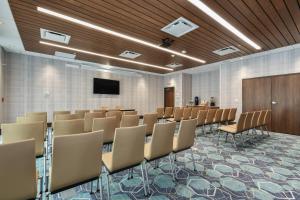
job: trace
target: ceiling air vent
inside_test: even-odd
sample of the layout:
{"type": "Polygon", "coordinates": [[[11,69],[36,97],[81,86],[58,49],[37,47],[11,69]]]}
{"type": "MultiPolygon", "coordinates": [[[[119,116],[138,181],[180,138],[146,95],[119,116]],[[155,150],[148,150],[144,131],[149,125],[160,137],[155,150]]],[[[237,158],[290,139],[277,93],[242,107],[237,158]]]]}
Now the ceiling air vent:
{"type": "Polygon", "coordinates": [[[182,67],[184,65],[177,63],[171,63],[165,66],[172,68],[182,67]]]}
{"type": "Polygon", "coordinates": [[[134,59],[140,56],[141,54],[131,51],[125,50],[127,51],[125,51],[118,56],[122,57],[129,58],[131,59],[134,59]]]}
{"type": "Polygon", "coordinates": [[[212,52],[218,55],[222,56],[236,52],[240,51],[239,49],[233,46],[228,46],[230,47],[227,47],[217,50],[214,51],[212,52]]]}
{"type": "Polygon", "coordinates": [[[76,56],[75,52],[74,54],[70,53],[61,52],[57,51],[56,50],[54,55],[60,57],[71,59],[74,59],[76,56]]]}
{"type": "Polygon", "coordinates": [[[69,43],[71,36],[61,33],[49,30],[43,29],[41,27],[40,31],[42,40],[43,39],[49,40],[62,43],[67,44],[69,43]]]}
{"type": "Polygon", "coordinates": [[[160,30],[162,31],[172,35],[176,37],[180,37],[185,34],[194,30],[198,28],[199,26],[186,19],[182,17],[181,17],[177,19],[160,30]]]}

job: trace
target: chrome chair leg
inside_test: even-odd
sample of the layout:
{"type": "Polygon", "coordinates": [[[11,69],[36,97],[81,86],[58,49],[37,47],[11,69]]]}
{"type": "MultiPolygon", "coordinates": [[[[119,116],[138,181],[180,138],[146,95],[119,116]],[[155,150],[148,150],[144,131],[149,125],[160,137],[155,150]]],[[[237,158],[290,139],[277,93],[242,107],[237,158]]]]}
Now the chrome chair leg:
{"type": "Polygon", "coordinates": [[[149,184],[148,171],[147,164],[146,161],[144,166],[145,168],[145,175],[148,189],[148,194],[150,194],[150,184],[149,184]]]}
{"type": "Polygon", "coordinates": [[[90,188],[91,186],[90,190],[90,194],[93,194],[93,181],[90,182],[90,188]]]}
{"type": "Polygon", "coordinates": [[[144,195],[147,196],[148,192],[147,191],[145,180],[144,169],[144,162],[142,162],[141,167],[142,176],[143,182],[144,191],[144,195]]]}
{"type": "Polygon", "coordinates": [[[173,162],[172,159],[173,161],[172,156],[170,153],[169,158],[169,160],[171,168],[172,177],[175,182],[174,170],[173,166],[173,162]]]}
{"type": "Polygon", "coordinates": [[[109,174],[107,171],[107,194],[108,200],[110,200],[110,180],[109,177],[110,179],[109,174]]]}
{"type": "Polygon", "coordinates": [[[232,138],[233,145],[235,148],[236,149],[237,149],[236,140],[235,139],[235,135],[231,134],[232,138]]]}
{"type": "Polygon", "coordinates": [[[220,133],[220,130],[218,130],[218,137],[217,142],[217,146],[219,146],[220,133]]]}
{"type": "Polygon", "coordinates": [[[194,171],[198,171],[196,169],[195,161],[192,148],[190,148],[191,152],[191,154],[193,165],[194,171]]]}

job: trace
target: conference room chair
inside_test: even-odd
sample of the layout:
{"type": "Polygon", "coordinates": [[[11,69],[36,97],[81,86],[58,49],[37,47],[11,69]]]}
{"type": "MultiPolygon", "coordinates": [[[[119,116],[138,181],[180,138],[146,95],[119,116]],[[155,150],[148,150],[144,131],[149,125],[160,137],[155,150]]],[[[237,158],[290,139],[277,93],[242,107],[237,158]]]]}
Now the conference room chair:
{"type": "Polygon", "coordinates": [[[83,119],[80,114],[56,114],[54,120],[54,121],[65,120],[70,120],[79,119],[83,119]]]}
{"type": "Polygon", "coordinates": [[[92,111],[93,113],[97,113],[101,112],[106,113],[106,110],[100,110],[97,109],[92,111]]]}
{"type": "Polygon", "coordinates": [[[237,149],[236,140],[236,135],[238,134],[242,134],[243,131],[245,131],[244,127],[246,119],[246,117],[248,113],[242,113],[239,118],[237,123],[232,125],[225,125],[218,128],[218,139],[217,143],[219,146],[219,140],[221,131],[226,133],[226,140],[227,142],[227,137],[229,133],[232,137],[232,141],[235,148],[237,149]]]}
{"type": "Polygon", "coordinates": [[[172,121],[179,122],[182,120],[183,114],[183,110],[185,109],[181,108],[177,107],[179,108],[175,108],[174,110],[174,114],[173,118],[168,118],[167,121],[174,122],[172,121]]]}
{"type": "MultiPolygon", "coordinates": [[[[54,121],[53,128],[53,136],[66,135],[70,135],[74,134],[83,133],[84,131],[84,120],[82,119],[75,119],[71,120],[60,120],[54,121]]],[[[56,117],[58,117],[57,115],[56,117]]]]}
{"type": "Polygon", "coordinates": [[[89,110],[75,110],[75,114],[77,114],[81,117],[79,118],[84,118],[85,114],[85,113],[89,113],[91,111],[89,110]]]}
{"type": "Polygon", "coordinates": [[[139,113],[136,111],[125,111],[124,110],[123,115],[136,115],[139,113]]]}
{"type": "Polygon", "coordinates": [[[190,119],[191,115],[192,108],[190,107],[187,107],[183,108],[182,120],[185,120],[190,119]]]}
{"type": "Polygon", "coordinates": [[[84,120],[84,132],[91,132],[92,130],[93,122],[94,118],[105,118],[105,113],[103,112],[94,112],[92,113],[85,113],[84,120]]]}
{"type": "Polygon", "coordinates": [[[61,114],[71,114],[71,111],[55,111],[54,110],[53,115],[52,122],[53,120],[54,122],[56,115],[61,114]]]}
{"type": "Polygon", "coordinates": [[[108,107],[106,106],[102,106],[101,105],[100,110],[104,110],[107,111],[108,109],[108,107]]]}
{"type": "Polygon", "coordinates": [[[261,111],[255,111],[252,118],[251,124],[252,134],[253,132],[256,136],[257,134],[256,129],[257,127],[259,118],[261,111]]]}
{"type": "MultiPolygon", "coordinates": [[[[175,158],[176,154],[183,151],[190,150],[192,159],[193,167],[194,171],[196,171],[195,159],[194,158],[192,147],[194,144],[195,132],[197,124],[197,119],[190,119],[188,120],[182,120],[180,123],[179,129],[177,134],[173,137],[173,146],[172,153],[174,156],[175,157],[171,160],[173,161],[173,165],[175,165],[175,158]]],[[[175,179],[174,172],[172,172],[173,176],[173,179],[175,179]]]]}
{"type": "Polygon", "coordinates": [[[96,132],[84,133],[74,135],[54,136],[53,141],[52,164],[50,169],[49,178],[47,178],[47,194],[48,199],[51,194],[55,194],[64,191],[82,184],[90,182],[90,188],[91,194],[93,191],[93,181],[97,180],[97,189],[101,189],[100,191],[102,197],[102,184],[99,188],[99,181],[101,172],[102,161],[102,153],[100,149],[102,149],[102,144],[103,140],[102,131],[94,131],[96,132]]]}
{"type": "MultiPolygon", "coordinates": [[[[214,122],[214,120],[217,109],[209,109],[207,113],[207,114],[204,124],[204,128],[205,130],[205,126],[208,125],[211,133],[212,129],[212,125],[214,122]]],[[[206,131],[205,132],[206,134],[206,131]]]]}
{"type": "MultiPolygon", "coordinates": [[[[252,130],[252,121],[254,114],[254,112],[247,112],[247,115],[245,121],[244,127],[244,131],[248,131],[247,132],[249,135],[251,128],[252,130]]],[[[241,139],[243,146],[244,144],[244,139],[242,136],[243,131],[241,134],[241,139]]]]}
{"type": "Polygon", "coordinates": [[[32,114],[27,114],[23,117],[17,117],[17,118],[16,122],[19,123],[24,123],[39,122],[43,122],[44,138],[45,139],[46,139],[47,129],[47,115],[43,114],[36,114],[30,113],[32,114]]]}
{"type": "Polygon", "coordinates": [[[124,107],[121,106],[115,106],[115,110],[120,110],[124,107]]]}
{"type": "Polygon", "coordinates": [[[198,113],[200,109],[199,107],[193,107],[191,111],[191,114],[190,119],[196,119],[198,115],[198,113]]]}
{"type": "Polygon", "coordinates": [[[227,124],[229,116],[230,110],[232,109],[229,108],[225,108],[227,109],[224,109],[222,114],[221,121],[222,124],[227,124]]]}
{"type": "Polygon", "coordinates": [[[156,109],[158,119],[162,119],[164,116],[164,108],[162,107],[158,108],[157,107],[157,111],[156,109]]]}
{"type": "MultiPolygon", "coordinates": [[[[151,141],[145,144],[144,153],[144,158],[146,162],[156,161],[157,160],[164,157],[168,156],[172,153],[173,147],[173,139],[176,126],[176,122],[169,122],[165,123],[155,123],[151,141]]],[[[148,178],[147,165],[145,165],[146,177],[148,189],[148,193],[150,191],[149,182],[148,178]]],[[[172,157],[169,157],[170,164],[171,168],[171,172],[173,173],[172,157]]],[[[155,165],[158,165],[158,161],[157,164],[155,165]]]]}
{"type": "MultiPolygon", "coordinates": [[[[39,174],[36,169],[35,150],[35,143],[34,139],[29,139],[31,140],[26,140],[12,143],[4,144],[0,144],[0,194],[0,198],[4,200],[30,199],[34,199],[39,198],[37,190],[38,178],[40,181],[40,186],[42,186],[42,181],[38,174],[39,174]]],[[[40,187],[39,194],[42,190],[40,187]]]]}
{"type": "Polygon", "coordinates": [[[107,191],[108,199],[110,199],[110,175],[115,173],[133,168],[140,165],[141,167],[141,171],[142,175],[144,192],[145,196],[147,195],[147,191],[145,182],[144,171],[144,141],[146,133],[146,126],[142,125],[134,127],[127,127],[117,128],[116,130],[112,148],[112,152],[107,152],[102,155],[102,160],[104,165],[107,172],[107,191]]]}
{"type": "Polygon", "coordinates": [[[228,116],[228,121],[227,119],[228,123],[229,124],[234,123],[236,116],[237,108],[231,108],[228,116]]]}
{"type": "Polygon", "coordinates": [[[163,118],[166,119],[171,118],[173,114],[173,107],[166,107],[165,110],[163,118]]]}
{"type": "Polygon", "coordinates": [[[120,124],[122,116],[122,112],[118,110],[111,110],[107,112],[106,113],[106,117],[116,117],[117,122],[117,126],[120,127],[120,124]]]}
{"type": "Polygon", "coordinates": [[[221,121],[222,116],[223,112],[223,109],[217,109],[215,115],[214,120],[213,118],[213,123],[219,125],[219,124],[221,121]]]}
{"type": "Polygon", "coordinates": [[[93,126],[92,131],[104,130],[103,131],[103,144],[108,146],[112,143],[114,139],[115,129],[118,128],[118,124],[116,118],[117,117],[108,117],[104,118],[94,118],[93,122],[93,126]]]}
{"type": "Polygon", "coordinates": [[[121,120],[120,127],[129,127],[138,126],[139,124],[139,116],[137,115],[123,115],[121,120]]]}
{"type": "Polygon", "coordinates": [[[208,110],[199,110],[197,118],[197,127],[203,128],[202,129],[203,134],[205,134],[205,121],[207,116],[208,110]]]}
{"type": "Polygon", "coordinates": [[[269,129],[268,131],[268,126],[271,122],[271,110],[267,110],[264,120],[262,128],[267,132],[268,136],[270,136],[269,129]]]}
{"type": "Polygon", "coordinates": [[[267,113],[267,110],[262,110],[260,113],[258,120],[257,127],[258,128],[260,129],[262,137],[264,137],[264,131],[263,127],[265,118],[267,113]]]}
{"type": "Polygon", "coordinates": [[[153,131],[154,125],[157,121],[158,119],[158,114],[156,113],[152,113],[148,114],[144,114],[143,119],[143,124],[146,125],[146,136],[148,136],[152,135],[153,131]]]}
{"type": "Polygon", "coordinates": [[[45,122],[46,126],[47,129],[47,120],[48,122],[47,116],[47,112],[29,112],[25,114],[26,117],[33,116],[40,116],[40,115],[44,116],[44,120],[43,121],[45,122]]]}

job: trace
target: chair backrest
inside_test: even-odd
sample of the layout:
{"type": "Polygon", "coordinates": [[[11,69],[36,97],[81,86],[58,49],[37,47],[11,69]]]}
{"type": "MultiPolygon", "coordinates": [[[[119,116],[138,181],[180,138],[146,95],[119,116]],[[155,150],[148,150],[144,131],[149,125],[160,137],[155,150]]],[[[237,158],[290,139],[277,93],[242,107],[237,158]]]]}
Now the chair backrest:
{"type": "Polygon", "coordinates": [[[234,121],[236,117],[237,108],[231,108],[228,116],[228,121],[234,121]]]}
{"type": "Polygon", "coordinates": [[[193,107],[191,111],[191,117],[189,118],[194,119],[196,119],[198,115],[198,113],[200,109],[199,107],[193,107]]]}
{"type": "Polygon", "coordinates": [[[271,122],[271,110],[267,110],[264,120],[263,124],[266,125],[270,124],[271,122]]]}
{"type": "Polygon", "coordinates": [[[105,118],[94,118],[93,122],[93,126],[92,131],[104,130],[103,131],[103,142],[106,143],[112,142],[114,138],[115,130],[117,127],[118,129],[118,124],[116,118],[117,117],[107,117],[105,118]]]}
{"type": "Polygon", "coordinates": [[[86,132],[90,132],[92,131],[93,121],[94,118],[103,118],[105,117],[105,113],[103,112],[95,112],[93,113],[85,113],[84,122],[84,131],[86,132]]]}
{"type": "Polygon", "coordinates": [[[81,117],[79,118],[84,118],[85,114],[85,113],[89,113],[91,111],[89,110],[75,110],[75,114],[77,114],[81,117]]]}
{"type": "Polygon", "coordinates": [[[106,110],[99,110],[95,109],[97,110],[93,110],[93,113],[100,113],[98,112],[106,113],[106,110]]]}
{"type": "Polygon", "coordinates": [[[115,106],[115,109],[118,110],[119,110],[123,108],[122,106],[115,106]]]}
{"type": "Polygon", "coordinates": [[[161,108],[157,108],[156,113],[157,111],[157,117],[159,118],[163,118],[164,114],[164,109],[162,106],[161,108]]]}
{"type": "Polygon", "coordinates": [[[260,110],[260,115],[258,121],[257,126],[262,126],[264,122],[265,116],[266,118],[267,110],[262,110],[261,112],[260,110]]]}
{"type": "Polygon", "coordinates": [[[121,120],[120,127],[129,127],[138,126],[139,124],[139,116],[137,115],[123,115],[121,120]]]}
{"type": "Polygon", "coordinates": [[[244,131],[244,127],[247,114],[248,113],[241,113],[241,114],[238,120],[237,125],[237,132],[241,132],[244,131]]]}
{"type": "Polygon", "coordinates": [[[69,111],[54,111],[53,113],[53,117],[52,121],[56,120],[55,119],[55,116],[58,114],[71,114],[71,112],[69,111]]]}
{"type": "Polygon", "coordinates": [[[154,129],[150,143],[150,155],[151,159],[160,157],[161,156],[167,155],[172,152],[173,146],[173,138],[176,126],[176,122],[169,122],[167,123],[156,123],[154,127],[154,129]]]}
{"type": "Polygon", "coordinates": [[[223,113],[223,109],[217,109],[215,114],[214,121],[213,119],[214,123],[218,123],[221,122],[222,115],[223,113]]]}
{"type": "Polygon", "coordinates": [[[136,111],[125,111],[124,110],[123,115],[136,115],[139,113],[136,111]]]}
{"type": "Polygon", "coordinates": [[[222,114],[221,121],[221,122],[225,122],[228,121],[229,114],[230,110],[230,108],[225,108],[227,109],[224,109],[222,114]]]}
{"type": "Polygon", "coordinates": [[[122,116],[122,112],[118,110],[111,110],[107,112],[106,113],[106,117],[116,117],[118,127],[120,127],[120,124],[122,116]]]}
{"type": "Polygon", "coordinates": [[[197,118],[197,125],[200,126],[205,124],[205,121],[207,116],[208,110],[199,110],[197,118]]]}
{"type": "Polygon", "coordinates": [[[5,143],[10,143],[31,139],[35,139],[35,148],[36,156],[42,156],[44,152],[44,126],[43,122],[33,122],[29,123],[17,123],[3,124],[1,125],[2,137],[2,142],[5,143]]]}
{"type": "Polygon", "coordinates": [[[74,135],[59,136],[55,136],[53,140],[53,144],[52,163],[50,177],[50,192],[54,192],[89,180],[95,178],[99,177],[101,169],[102,161],[102,152],[101,152],[103,140],[102,131],[97,131],[93,132],[74,135]]]}
{"type": "Polygon", "coordinates": [[[106,106],[102,106],[101,105],[100,110],[104,110],[107,111],[108,109],[108,107],[106,106]]]}
{"type": "Polygon", "coordinates": [[[35,199],[37,194],[37,184],[36,171],[35,148],[35,144],[34,139],[27,140],[13,143],[5,144],[0,144],[0,195],[1,199],[35,199]]]}
{"type": "Polygon", "coordinates": [[[55,117],[54,121],[65,120],[71,120],[78,119],[82,119],[84,118],[80,116],[82,115],[76,114],[56,114],[55,117]]]}
{"type": "Polygon", "coordinates": [[[17,119],[17,123],[24,123],[39,122],[43,122],[44,136],[45,137],[46,137],[47,123],[47,115],[43,114],[31,114],[27,115],[27,113],[25,117],[18,117],[17,119]]]}
{"type": "Polygon", "coordinates": [[[248,112],[246,117],[244,126],[244,130],[248,130],[251,129],[251,125],[254,113],[255,112],[248,112]]]}
{"type": "Polygon", "coordinates": [[[115,134],[112,150],[112,163],[111,167],[113,171],[115,171],[128,167],[136,165],[144,161],[144,145],[146,129],[146,126],[142,125],[139,126],[133,127],[127,127],[117,128],[115,134]]]}
{"type": "Polygon", "coordinates": [[[260,115],[260,111],[255,111],[253,116],[252,119],[251,124],[251,128],[253,128],[257,127],[258,121],[260,115]]]}
{"type": "Polygon", "coordinates": [[[194,143],[195,132],[197,123],[197,119],[192,119],[188,120],[181,120],[178,133],[178,137],[177,142],[178,142],[177,146],[177,150],[183,150],[192,147],[194,143]]]}
{"type": "Polygon", "coordinates": [[[213,123],[213,122],[217,109],[209,109],[207,115],[206,119],[205,124],[209,124],[213,123]]]}
{"type": "Polygon", "coordinates": [[[185,107],[183,110],[183,114],[182,119],[185,120],[190,119],[192,108],[190,107],[185,107]]]}
{"type": "Polygon", "coordinates": [[[164,117],[166,118],[170,118],[172,116],[173,112],[173,107],[167,107],[165,108],[164,117]]]}
{"type": "Polygon", "coordinates": [[[62,120],[54,121],[53,130],[53,135],[55,136],[64,135],[68,135],[82,133],[84,132],[84,120],[82,119],[76,119],[72,120],[62,120]]]}
{"type": "Polygon", "coordinates": [[[44,121],[46,124],[47,126],[47,112],[28,112],[30,113],[26,113],[25,117],[26,115],[26,117],[31,116],[41,115],[44,116],[44,121]]]}
{"type": "Polygon", "coordinates": [[[174,111],[174,121],[177,121],[178,122],[179,120],[180,122],[183,116],[183,110],[185,109],[181,108],[175,108],[174,111]]]}
{"type": "Polygon", "coordinates": [[[143,124],[146,125],[146,132],[147,136],[148,134],[152,134],[154,126],[154,125],[157,121],[158,117],[158,114],[156,113],[152,113],[150,114],[144,114],[143,119],[143,124]]]}

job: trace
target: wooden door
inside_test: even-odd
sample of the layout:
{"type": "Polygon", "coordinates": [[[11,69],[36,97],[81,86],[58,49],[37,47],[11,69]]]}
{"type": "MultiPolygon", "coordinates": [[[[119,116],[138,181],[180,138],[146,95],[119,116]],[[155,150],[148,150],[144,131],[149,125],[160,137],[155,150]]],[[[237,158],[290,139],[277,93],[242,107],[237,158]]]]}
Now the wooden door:
{"type": "Polygon", "coordinates": [[[164,88],[164,106],[167,107],[174,107],[174,87],[166,87],[168,88],[164,88]]]}
{"type": "Polygon", "coordinates": [[[294,74],[288,75],[276,76],[272,77],[272,130],[276,132],[295,134],[300,135],[300,74],[294,74]]]}

